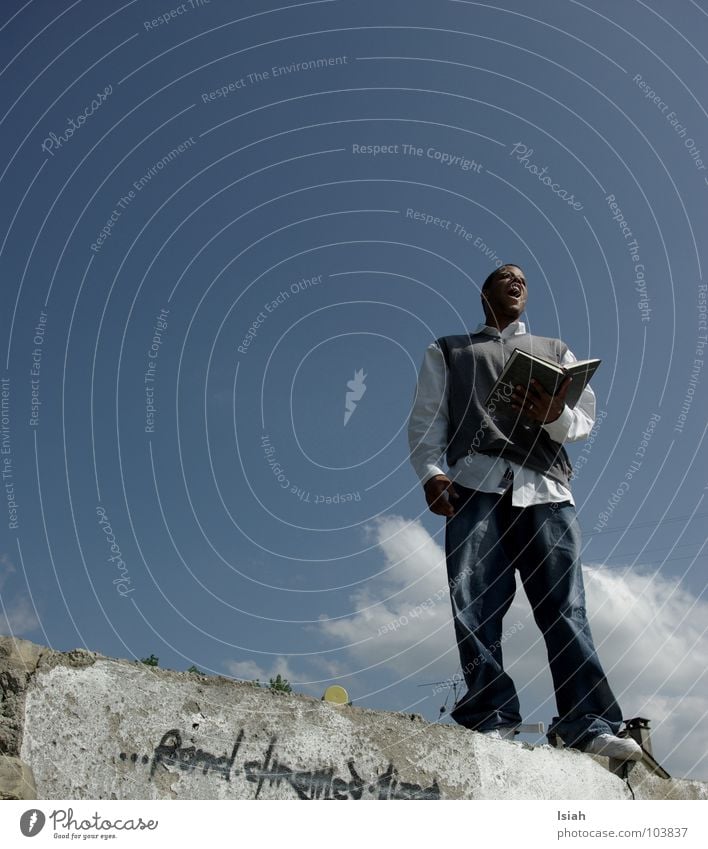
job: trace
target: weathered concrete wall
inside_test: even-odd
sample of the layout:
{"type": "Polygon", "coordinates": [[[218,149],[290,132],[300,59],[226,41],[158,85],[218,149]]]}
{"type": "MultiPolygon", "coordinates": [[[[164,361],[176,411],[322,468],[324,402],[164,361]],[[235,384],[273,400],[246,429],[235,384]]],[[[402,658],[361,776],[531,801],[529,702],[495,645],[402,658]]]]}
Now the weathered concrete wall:
{"type": "MultiPolygon", "coordinates": [[[[417,717],[328,704],[303,696],[288,696],[226,679],[155,669],[140,663],[111,659],[80,650],[63,654],[23,641],[0,637],[0,753],[6,768],[0,771],[0,798],[30,798],[35,786],[39,799],[254,799],[332,798],[337,799],[403,798],[450,799],[629,799],[627,784],[606,769],[607,760],[548,747],[498,741],[452,726],[429,724],[417,717]]],[[[708,798],[708,786],[700,782],[659,780],[638,766],[630,778],[637,798],[708,798]]]]}

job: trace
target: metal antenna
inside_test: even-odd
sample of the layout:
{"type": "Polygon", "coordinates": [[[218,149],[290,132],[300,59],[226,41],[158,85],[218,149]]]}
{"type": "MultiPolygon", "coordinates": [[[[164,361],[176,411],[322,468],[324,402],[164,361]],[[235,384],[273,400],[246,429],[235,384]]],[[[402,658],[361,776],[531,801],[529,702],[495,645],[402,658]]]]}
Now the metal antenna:
{"type": "Polygon", "coordinates": [[[462,683],[463,682],[454,676],[443,681],[423,683],[418,685],[420,687],[439,687],[448,690],[448,693],[443,704],[439,709],[439,715],[438,720],[447,710],[447,704],[449,700],[451,691],[456,704],[458,700],[458,694],[462,683]]]}

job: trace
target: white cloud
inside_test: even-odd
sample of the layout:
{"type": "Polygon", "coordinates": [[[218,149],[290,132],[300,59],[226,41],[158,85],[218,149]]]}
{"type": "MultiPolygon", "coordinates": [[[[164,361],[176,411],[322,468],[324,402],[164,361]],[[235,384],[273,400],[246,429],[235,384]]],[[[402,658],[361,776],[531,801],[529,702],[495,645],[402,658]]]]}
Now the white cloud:
{"type": "MultiPolygon", "coordinates": [[[[627,718],[639,715],[651,718],[654,756],[675,776],[708,776],[708,672],[708,604],[682,588],[675,580],[629,567],[620,569],[588,564],[584,569],[587,603],[594,638],[608,678],[627,718]]],[[[381,574],[350,596],[354,613],[346,619],[322,620],[319,627],[330,643],[338,643],[360,676],[373,667],[385,669],[395,683],[443,680],[460,669],[452,624],[443,551],[420,523],[386,515],[369,527],[386,565],[381,574]]],[[[549,722],[556,709],[544,642],[534,622],[517,575],[517,596],[505,620],[505,631],[517,631],[504,644],[505,665],[517,684],[525,720],[549,722]]]]}
{"type": "Polygon", "coordinates": [[[655,757],[677,776],[708,777],[708,633],[708,603],[684,590],[675,579],[630,568],[614,569],[592,566],[586,568],[586,584],[593,632],[610,680],[626,717],[641,715],[652,719],[652,738],[655,757]]]}
{"type": "Polygon", "coordinates": [[[326,635],[345,647],[350,657],[359,667],[359,672],[375,666],[385,666],[401,679],[425,671],[424,675],[449,674],[458,661],[451,618],[444,554],[420,523],[393,516],[380,517],[369,529],[384,556],[385,564],[379,576],[351,595],[351,602],[356,612],[351,617],[333,620],[321,619],[320,628],[326,635]]]}
{"type": "Polygon", "coordinates": [[[317,685],[330,683],[332,680],[340,678],[347,673],[347,668],[342,665],[339,661],[331,659],[327,656],[315,654],[302,659],[317,673],[327,676],[303,683],[317,685]]]}
{"type": "Polygon", "coordinates": [[[15,636],[22,636],[27,632],[32,631],[38,627],[39,623],[33,608],[26,597],[20,596],[6,603],[4,599],[0,599],[0,634],[15,636]]]}
{"type": "Polygon", "coordinates": [[[285,657],[277,656],[268,667],[262,666],[253,661],[227,661],[224,665],[229,674],[237,679],[250,681],[258,680],[262,683],[267,684],[270,678],[274,678],[279,674],[293,684],[294,676],[285,657]]]}
{"type": "MultiPolygon", "coordinates": [[[[24,594],[15,593],[11,596],[8,592],[0,594],[0,634],[20,636],[38,627],[39,622],[28,597],[24,594]]],[[[10,577],[18,571],[7,553],[2,553],[0,557],[0,593],[10,577]]]]}
{"type": "Polygon", "coordinates": [[[6,551],[0,555],[0,591],[10,576],[16,572],[16,568],[6,551]]]}

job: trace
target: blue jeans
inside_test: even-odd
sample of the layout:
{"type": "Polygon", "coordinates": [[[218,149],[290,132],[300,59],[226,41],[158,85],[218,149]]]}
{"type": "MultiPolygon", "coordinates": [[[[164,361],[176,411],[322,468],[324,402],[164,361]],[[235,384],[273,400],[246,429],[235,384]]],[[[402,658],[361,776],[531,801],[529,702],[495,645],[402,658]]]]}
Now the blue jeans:
{"type": "Polygon", "coordinates": [[[568,502],[518,508],[511,505],[511,487],[502,495],[475,491],[457,485],[456,514],[446,520],[446,558],[455,629],[467,692],[450,713],[458,724],[481,731],[521,723],[518,698],[513,681],[502,667],[502,619],[511,606],[516,591],[515,572],[517,568],[535,619],[544,637],[554,686],[558,713],[547,733],[560,735],[566,746],[581,747],[598,733],[618,733],[623,718],[597,656],[585,610],[585,598],[580,559],[580,532],[573,506],[568,502]]]}

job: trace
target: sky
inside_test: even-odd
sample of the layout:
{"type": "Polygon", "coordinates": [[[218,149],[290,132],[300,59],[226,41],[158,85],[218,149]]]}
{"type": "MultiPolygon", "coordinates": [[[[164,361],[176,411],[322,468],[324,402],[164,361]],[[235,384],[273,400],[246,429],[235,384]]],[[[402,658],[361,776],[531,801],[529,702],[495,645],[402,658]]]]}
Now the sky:
{"type": "MultiPolygon", "coordinates": [[[[532,333],[563,338],[577,357],[603,359],[593,382],[599,415],[589,440],[570,446],[591,628],[608,676],[626,717],[650,717],[655,756],[672,775],[708,779],[708,667],[706,399],[706,206],[708,199],[707,6],[698,2],[469,2],[465,0],[262,2],[6,0],[0,9],[0,282],[2,293],[0,457],[6,500],[0,520],[0,630],[64,651],[81,646],[112,657],[159,657],[160,666],[264,681],[282,673],[297,691],[319,697],[330,683],[344,685],[355,705],[414,713],[446,723],[459,673],[444,566],[444,520],[428,511],[409,460],[406,427],[424,349],[436,337],[477,327],[481,282],[499,264],[513,262],[524,268],[530,293],[524,320],[532,333]]],[[[505,621],[504,661],[519,690],[524,721],[549,723],[556,711],[543,643],[520,587],[505,621]]]]}

